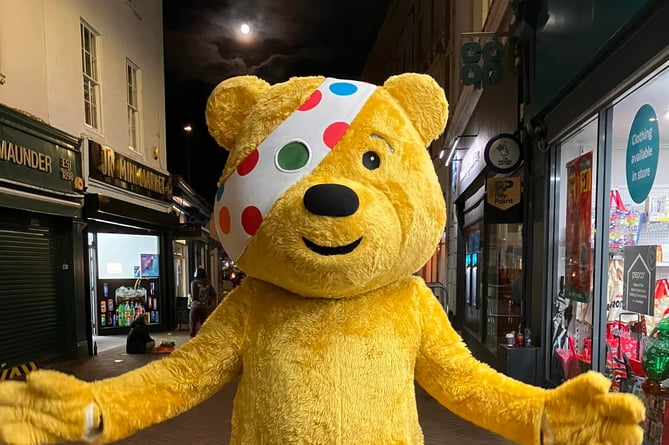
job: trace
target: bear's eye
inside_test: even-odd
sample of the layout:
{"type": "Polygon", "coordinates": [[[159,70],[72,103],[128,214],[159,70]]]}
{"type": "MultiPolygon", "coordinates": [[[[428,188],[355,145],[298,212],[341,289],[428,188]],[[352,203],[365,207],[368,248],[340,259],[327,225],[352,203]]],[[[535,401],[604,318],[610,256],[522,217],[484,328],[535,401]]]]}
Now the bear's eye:
{"type": "Polygon", "coordinates": [[[380,164],[380,158],[377,153],[372,151],[367,151],[369,152],[364,153],[362,157],[362,162],[366,169],[373,170],[379,168],[380,164]]]}

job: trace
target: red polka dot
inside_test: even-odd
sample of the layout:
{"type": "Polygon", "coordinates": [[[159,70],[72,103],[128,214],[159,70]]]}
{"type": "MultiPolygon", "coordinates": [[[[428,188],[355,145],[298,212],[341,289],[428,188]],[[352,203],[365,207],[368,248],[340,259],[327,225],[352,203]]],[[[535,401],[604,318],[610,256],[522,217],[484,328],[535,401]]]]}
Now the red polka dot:
{"type": "Polygon", "coordinates": [[[345,122],[334,122],[327,127],[323,134],[323,140],[326,146],[327,146],[331,149],[337,144],[344,134],[349,127],[349,124],[345,122]]]}
{"type": "Polygon", "coordinates": [[[244,209],[241,216],[242,221],[242,225],[247,234],[253,236],[262,222],[262,215],[260,211],[257,207],[253,206],[249,206],[244,209]]]}
{"type": "Polygon", "coordinates": [[[315,90],[310,96],[298,109],[300,111],[306,111],[310,110],[314,108],[321,102],[322,98],[322,94],[320,90],[315,90]]]}
{"type": "Polygon", "coordinates": [[[237,168],[237,172],[240,176],[244,176],[250,173],[256,166],[258,162],[259,158],[259,153],[257,149],[256,149],[248,155],[237,168]]]}
{"type": "Polygon", "coordinates": [[[221,230],[224,234],[228,234],[230,231],[230,225],[231,223],[229,209],[226,207],[222,207],[219,212],[218,218],[219,222],[219,226],[221,230]]]}

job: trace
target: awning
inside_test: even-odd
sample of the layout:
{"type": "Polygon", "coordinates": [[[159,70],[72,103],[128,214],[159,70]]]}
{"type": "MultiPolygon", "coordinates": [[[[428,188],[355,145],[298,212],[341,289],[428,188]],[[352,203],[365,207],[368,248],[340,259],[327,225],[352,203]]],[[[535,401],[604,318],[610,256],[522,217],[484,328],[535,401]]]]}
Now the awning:
{"type": "Polygon", "coordinates": [[[174,230],[179,228],[179,221],[177,215],[158,211],[106,196],[97,194],[86,194],[84,201],[83,215],[85,219],[91,219],[134,226],[147,227],[165,230],[174,230]]]}

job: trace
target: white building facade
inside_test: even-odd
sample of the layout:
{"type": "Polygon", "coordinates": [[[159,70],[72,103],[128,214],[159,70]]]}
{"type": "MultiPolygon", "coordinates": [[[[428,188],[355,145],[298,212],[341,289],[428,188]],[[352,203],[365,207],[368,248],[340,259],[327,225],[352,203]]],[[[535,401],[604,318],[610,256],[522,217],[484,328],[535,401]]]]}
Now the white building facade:
{"type": "Polygon", "coordinates": [[[167,281],[171,276],[171,246],[170,231],[178,222],[172,208],[171,182],[166,160],[162,3],[158,0],[0,0],[0,215],[0,263],[5,255],[21,259],[0,286],[0,336],[13,340],[0,342],[0,361],[10,363],[63,355],[81,355],[92,352],[96,336],[123,331],[127,320],[143,312],[158,328],[164,324],[167,281]],[[29,256],[26,244],[37,230],[42,236],[34,241],[42,253],[29,256]],[[142,245],[142,252],[114,251],[118,245],[142,245]],[[4,313],[22,293],[19,307],[4,313]],[[149,257],[157,263],[149,265],[149,257]]]}

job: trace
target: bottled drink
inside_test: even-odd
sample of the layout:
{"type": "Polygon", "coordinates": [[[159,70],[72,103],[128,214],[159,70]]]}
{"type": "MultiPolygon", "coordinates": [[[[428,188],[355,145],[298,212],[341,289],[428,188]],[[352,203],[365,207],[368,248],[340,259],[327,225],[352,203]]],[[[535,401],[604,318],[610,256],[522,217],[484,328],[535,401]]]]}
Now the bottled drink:
{"type": "Polygon", "coordinates": [[[527,347],[531,347],[532,345],[532,336],[531,329],[528,327],[525,328],[524,337],[524,345],[527,347]]]}

